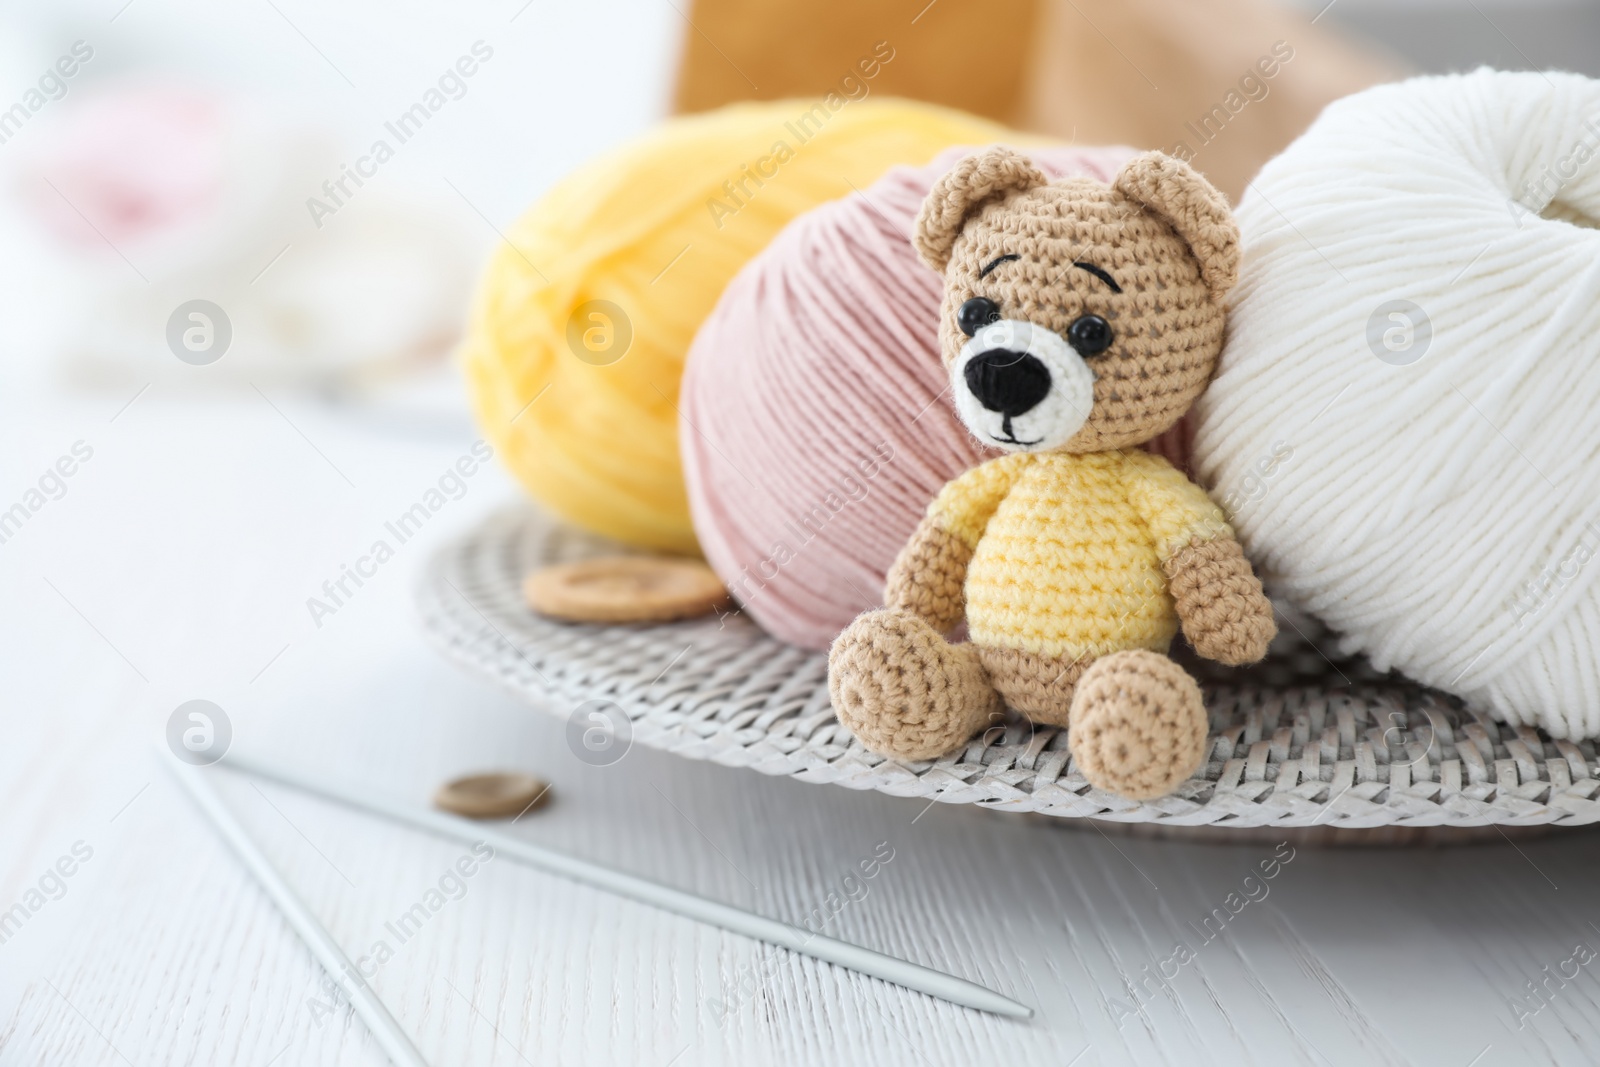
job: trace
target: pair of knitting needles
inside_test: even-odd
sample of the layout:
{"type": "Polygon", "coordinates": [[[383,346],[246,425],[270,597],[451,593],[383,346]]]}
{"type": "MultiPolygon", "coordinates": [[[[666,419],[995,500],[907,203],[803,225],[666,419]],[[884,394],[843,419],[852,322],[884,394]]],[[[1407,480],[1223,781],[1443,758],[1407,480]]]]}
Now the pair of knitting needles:
{"type": "MultiPolygon", "coordinates": [[[[463,843],[485,842],[502,854],[531,867],[834,964],[960,1005],[1009,1017],[1029,1018],[1033,1010],[975,983],[768,918],[503,834],[468,820],[367,795],[256,760],[230,755],[225,762],[228,767],[463,843]]],[[[355,972],[351,961],[241,826],[207,779],[209,770],[191,767],[163,754],[175,776],[249,869],[335,982],[355,972]]],[[[393,1062],[402,1067],[427,1067],[426,1061],[368,983],[345,983],[352,1006],[393,1062]]]]}

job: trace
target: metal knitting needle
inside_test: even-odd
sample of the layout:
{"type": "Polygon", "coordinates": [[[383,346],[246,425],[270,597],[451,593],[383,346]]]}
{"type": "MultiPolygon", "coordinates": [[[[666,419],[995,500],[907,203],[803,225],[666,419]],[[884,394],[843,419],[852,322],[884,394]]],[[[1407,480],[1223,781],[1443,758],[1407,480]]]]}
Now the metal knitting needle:
{"type": "MultiPolygon", "coordinates": [[[[252,873],[330,977],[341,984],[345,975],[359,973],[334,939],[263,854],[205,777],[206,770],[181,764],[168,754],[158,752],[173,774],[252,873]]],[[[369,984],[344,985],[351,1005],[396,1067],[428,1067],[427,1062],[369,984]]]]}
{"type": "Polygon", "coordinates": [[[775,945],[962,1006],[1016,1018],[1031,1018],[1033,1009],[974,983],[852,944],[810,932],[709,899],[512,837],[468,820],[360,794],[344,786],[318,781],[292,770],[230,753],[221,764],[451,839],[471,844],[482,841],[520,863],[724,929],[775,945]]]}

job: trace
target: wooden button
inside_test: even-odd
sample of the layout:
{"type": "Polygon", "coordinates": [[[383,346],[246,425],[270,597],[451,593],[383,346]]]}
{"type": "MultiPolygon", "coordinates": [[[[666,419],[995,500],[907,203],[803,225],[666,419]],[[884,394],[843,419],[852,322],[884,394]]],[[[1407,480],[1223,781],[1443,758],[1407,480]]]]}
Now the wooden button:
{"type": "Polygon", "coordinates": [[[514,817],[533,807],[543,805],[548,799],[549,784],[527,775],[508,772],[493,772],[466,776],[452,780],[439,787],[433,798],[435,806],[447,811],[470,818],[487,819],[514,817]]]}
{"type": "Polygon", "coordinates": [[[661,622],[693,618],[710,613],[728,600],[728,593],[712,569],[701,561],[637,556],[610,556],[543,568],[530,574],[523,585],[529,607],[542,615],[568,621],[600,623],[661,622]]]}

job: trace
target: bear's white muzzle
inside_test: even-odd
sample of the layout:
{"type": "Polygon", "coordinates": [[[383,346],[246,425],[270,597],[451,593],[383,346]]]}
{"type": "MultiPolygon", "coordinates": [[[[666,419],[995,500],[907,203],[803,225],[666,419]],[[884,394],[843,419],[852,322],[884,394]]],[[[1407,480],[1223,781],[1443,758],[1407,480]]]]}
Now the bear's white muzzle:
{"type": "Polygon", "coordinates": [[[1060,334],[1024,320],[1001,319],[982,328],[964,346],[951,367],[951,382],[957,413],[971,432],[986,444],[1008,451],[1049,451],[1065,443],[1087,422],[1093,405],[1094,372],[1060,334]]]}

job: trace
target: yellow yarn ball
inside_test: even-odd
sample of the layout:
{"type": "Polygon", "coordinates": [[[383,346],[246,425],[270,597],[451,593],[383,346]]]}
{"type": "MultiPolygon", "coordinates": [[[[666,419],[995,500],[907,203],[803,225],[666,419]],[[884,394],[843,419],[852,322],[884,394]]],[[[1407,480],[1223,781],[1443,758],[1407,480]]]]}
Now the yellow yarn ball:
{"type": "Polygon", "coordinates": [[[532,496],[574,523],[632,545],[685,553],[697,553],[679,460],[677,397],[683,361],[691,340],[732,276],[798,214],[869,185],[895,164],[921,165],[949,145],[1034,141],[985,120],[931,105],[891,99],[850,101],[832,100],[742,104],[674,121],[593,161],[562,181],[510,228],[481,281],[465,344],[465,360],[479,426],[532,496]],[[607,301],[621,311],[585,307],[590,301],[607,301]]]}

